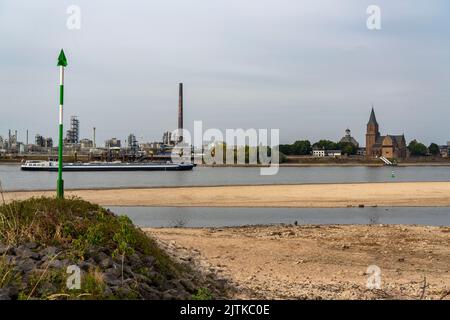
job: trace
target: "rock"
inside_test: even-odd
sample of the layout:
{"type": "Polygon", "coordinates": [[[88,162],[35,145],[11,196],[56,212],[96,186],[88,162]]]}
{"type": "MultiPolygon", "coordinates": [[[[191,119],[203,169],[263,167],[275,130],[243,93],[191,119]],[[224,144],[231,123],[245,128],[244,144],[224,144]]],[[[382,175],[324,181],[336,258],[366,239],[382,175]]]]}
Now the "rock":
{"type": "Polygon", "coordinates": [[[151,287],[147,284],[146,283],[142,283],[139,285],[140,291],[140,293],[144,299],[149,300],[156,300],[161,299],[161,294],[155,289],[151,287]]]}
{"type": "Polygon", "coordinates": [[[194,283],[190,280],[186,279],[181,279],[180,282],[183,286],[184,288],[185,286],[186,290],[193,293],[195,291],[195,287],[194,283]]]}
{"type": "Polygon", "coordinates": [[[5,255],[4,258],[4,262],[9,265],[11,264],[15,264],[16,258],[13,256],[9,255],[5,255]]]}
{"type": "Polygon", "coordinates": [[[19,291],[17,287],[13,286],[10,285],[0,289],[0,300],[17,300],[18,298],[19,291]],[[3,299],[2,297],[3,295],[3,299]]]}
{"type": "Polygon", "coordinates": [[[112,297],[113,295],[113,290],[112,292],[111,288],[107,287],[104,289],[103,296],[106,297],[112,297]]]}
{"type": "Polygon", "coordinates": [[[113,266],[113,260],[109,257],[105,257],[107,258],[102,259],[99,263],[100,266],[105,269],[110,268],[113,266]]]}
{"type": "Polygon", "coordinates": [[[56,259],[48,261],[49,267],[58,269],[63,268],[64,265],[63,264],[60,260],[56,259]]]}
{"type": "Polygon", "coordinates": [[[34,261],[29,259],[25,260],[17,260],[15,269],[23,273],[27,273],[34,269],[36,265],[34,261]]]}
{"type": "Polygon", "coordinates": [[[107,285],[114,286],[120,286],[121,284],[122,283],[120,278],[116,274],[110,273],[103,273],[102,275],[102,279],[107,285]]]}
{"type": "Polygon", "coordinates": [[[23,258],[32,258],[32,259],[36,260],[40,259],[41,256],[37,253],[34,252],[25,246],[20,246],[14,249],[14,251],[15,255],[20,257],[23,258]]]}
{"type": "Polygon", "coordinates": [[[142,259],[143,261],[146,265],[154,265],[156,259],[152,256],[146,256],[142,259]]]}
{"type": "Polygon", "coordinates": [[[121,275],[121,269],[117,268],[112,267],[114,268],[109,268],[105,270],[105,273],[113,275],[116,277],[122,276],[121,275]]]}
{"type": "Polygon", "coordinates": [[[123,286],[115,286],[111,288],[112,290],[119,298],[124,299],[129,299],[134,297],[135,293],[129,287],[123,286]]]}
{"type": "Polygon", "coordinates": [[[40,295],[47,295],[55,293],[57,290],[57,288],[52,284],[48,282],[44,282],[39,286],[37,291],[39,294],[40,295]]]}
{"type": "Polygon", "coordinates": [[[177,291],[173,289],[169,289],[169,290],[164,291],[162,295],[162,299],[165,300],[176,300],[177,298],[178,293],[177,291]]]}
{"type": "Polygon", "coordinates": [[[40,251],[39,253],[44,256],[48,256],[52,257],[56,255],[59,251],[59,249],[53,246],[48,246],[41,250],[40,251]]]}
{"type": "Polygon", "coordinates": [[[13,248],[12,250],[11,246],[5,245],[0,244],[0,255],[10,254],[13,253],[13,248]]]}
{"type": "Polygon", "coordinates": [[[142,265],[142,261],[140,257],[135,252],[134,254],[127,256],[126,259],[133,267],[137,267],[142,265]]]}
{"type": "Polygon", "coordinates": [[[0,288],[0,300],[12,300],[10,296],[6,293],[4,293],[0,288]]]}
{"type": "Polygon", "coordinates": [[[39,246],[34,242],[29,242],[24,245],[24,246],[29,249],[35,249],[39,246]]]}
{"type": "Polygon", "coordinates": [[[93,265],[90,263],[86,261],[82,261],[77,265],[84,271],[89,271],[89,270],[93,265]]]}
{"type": "Polygon", "coordinates": [[[401,257],[403,258],[399,258],[398,261],[399,262],[405,262],[405,258],[401,257]]]}
{"type": "Polygon", "coordinates": [[[95,254],[92,255],[95,261],[95,262],[99,263],[105,259],[110,258],[108,255],[103,252],[97,252],[99,253],[95,254]]]}

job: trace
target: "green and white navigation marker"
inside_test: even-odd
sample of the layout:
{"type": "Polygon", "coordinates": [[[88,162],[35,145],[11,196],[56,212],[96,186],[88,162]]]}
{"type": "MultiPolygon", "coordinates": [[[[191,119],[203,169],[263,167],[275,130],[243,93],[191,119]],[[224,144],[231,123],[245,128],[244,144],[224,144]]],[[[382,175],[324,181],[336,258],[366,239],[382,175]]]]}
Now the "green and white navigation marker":
{"type": "Polygon", "coordinates": [[[64,69],[67,65],[67,60],[63,50],[61,50],[58,59],[58,64],[56,65],[60,67],[60,96],[59,119],[59,132],[58,155],[58,168],[57,191],[57,197],[62,199],[64,196],[64,183],[62,178],[63,156],[63,113],[64,91],[64,69]]]}

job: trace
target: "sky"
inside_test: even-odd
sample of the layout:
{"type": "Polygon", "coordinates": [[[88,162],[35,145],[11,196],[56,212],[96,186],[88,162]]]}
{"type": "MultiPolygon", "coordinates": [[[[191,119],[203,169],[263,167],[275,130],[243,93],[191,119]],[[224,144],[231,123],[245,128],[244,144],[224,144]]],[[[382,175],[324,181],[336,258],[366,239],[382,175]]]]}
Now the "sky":
{"type": "Polygon", "coordinates": [[[353,135],[363,146],[366,126],[373,103],[382,134],[405,134],[407,142],[414,138],[427,144],[434,142],[444,145],[450,138],[450,26],[449,20],[450,5],[449,1],[387,0],[307,0],[179,0],[137,1],[92,0],[50,1],[0,0],[0,135],[7,136],[8,129],[18,130],[19,140],[24,141],[27,128],[32,141],[37,133],[56,138],[58,131],[58,97],[59,73],[56,63],[60,49],[64,48],[68,61],[65,77],[65,125],[67,130],[70,115],[77,115],[80,120],[81,138],[92,138],[92,127],[97,127],[97,145],[112,136],[124,140],[129,133],[134,133],[140,141],[160,141],[164,131],[176,129],[177,122],[178,82],[184,82],[185,128],[192,129],[194,120],[202,120],[204,128],[233,129],[238,128],[279,129],[282,144],[304,139],[315,141],[322,139],[339,140],[348,126],[353,135]],[[381,10],[381,30],[369,30],[365,24],[369,16],[366,11],[369,5],[378,5],[381,10]],[[69,29],[67,8],[72,5],[80,7],[80,29],[69,29]]]}

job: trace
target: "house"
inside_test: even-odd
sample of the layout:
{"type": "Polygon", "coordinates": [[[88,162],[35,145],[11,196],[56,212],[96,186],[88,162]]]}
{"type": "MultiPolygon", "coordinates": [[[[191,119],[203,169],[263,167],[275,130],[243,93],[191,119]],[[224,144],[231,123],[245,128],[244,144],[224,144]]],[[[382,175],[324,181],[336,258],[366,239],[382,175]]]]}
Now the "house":
{"type": "Polygon", "coordinates": [[[341,150],[326,150],[322,148],[313,148],[313,149],[312,153],[313,157],[340,157],[342,154],[341,150]]]}
{"type": "Polygon", "coordinates": [[[313,149],[312,153],[313,157],[325,157],[326,153],[326,150],[325,149],[317,148],[313,148],[313,149]]]}

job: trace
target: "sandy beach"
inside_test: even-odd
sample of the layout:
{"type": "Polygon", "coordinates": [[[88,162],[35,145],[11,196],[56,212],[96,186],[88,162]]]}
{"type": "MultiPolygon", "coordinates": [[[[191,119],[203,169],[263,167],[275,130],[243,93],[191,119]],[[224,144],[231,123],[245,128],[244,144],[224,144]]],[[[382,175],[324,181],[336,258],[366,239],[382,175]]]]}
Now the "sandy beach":
{"type": "Polygon", "coordinates": [[[416,299],[450,299],[450,227],[388,226],[305,226],[281,225],[279,226],[254,226],[231,228],[204,228],[200,229],[182,228],[147,229],[148,234],[156,238],[171,255],[181,260],[194,263],[200,270],[217,273],[236,288],[233,297],[239,299],[416,299]],[[372,265],[379,267],[381,285],[380,289],[370,290],[366,287],[370,275],[367,268],[372,265]]]}
{"type": "MultiPolygon", "coordinates": [[[[328,208],[336,207],[373,206],[450,206],[450,182],[417,182],[405,183],[376,183],[342,184],[276,185],[201,187],[158,188],[112,189],[78,190],[66,191],[66,197],[76,196],[97,204],[108,206],[128,206],[209,207],[288,207],[311,208],[317,207],[328,208]]],[[[22,192],[3,192],[3,197],[6,202],[41,196],[55,196],[55,191],[24,191],[22,192]]]]}

